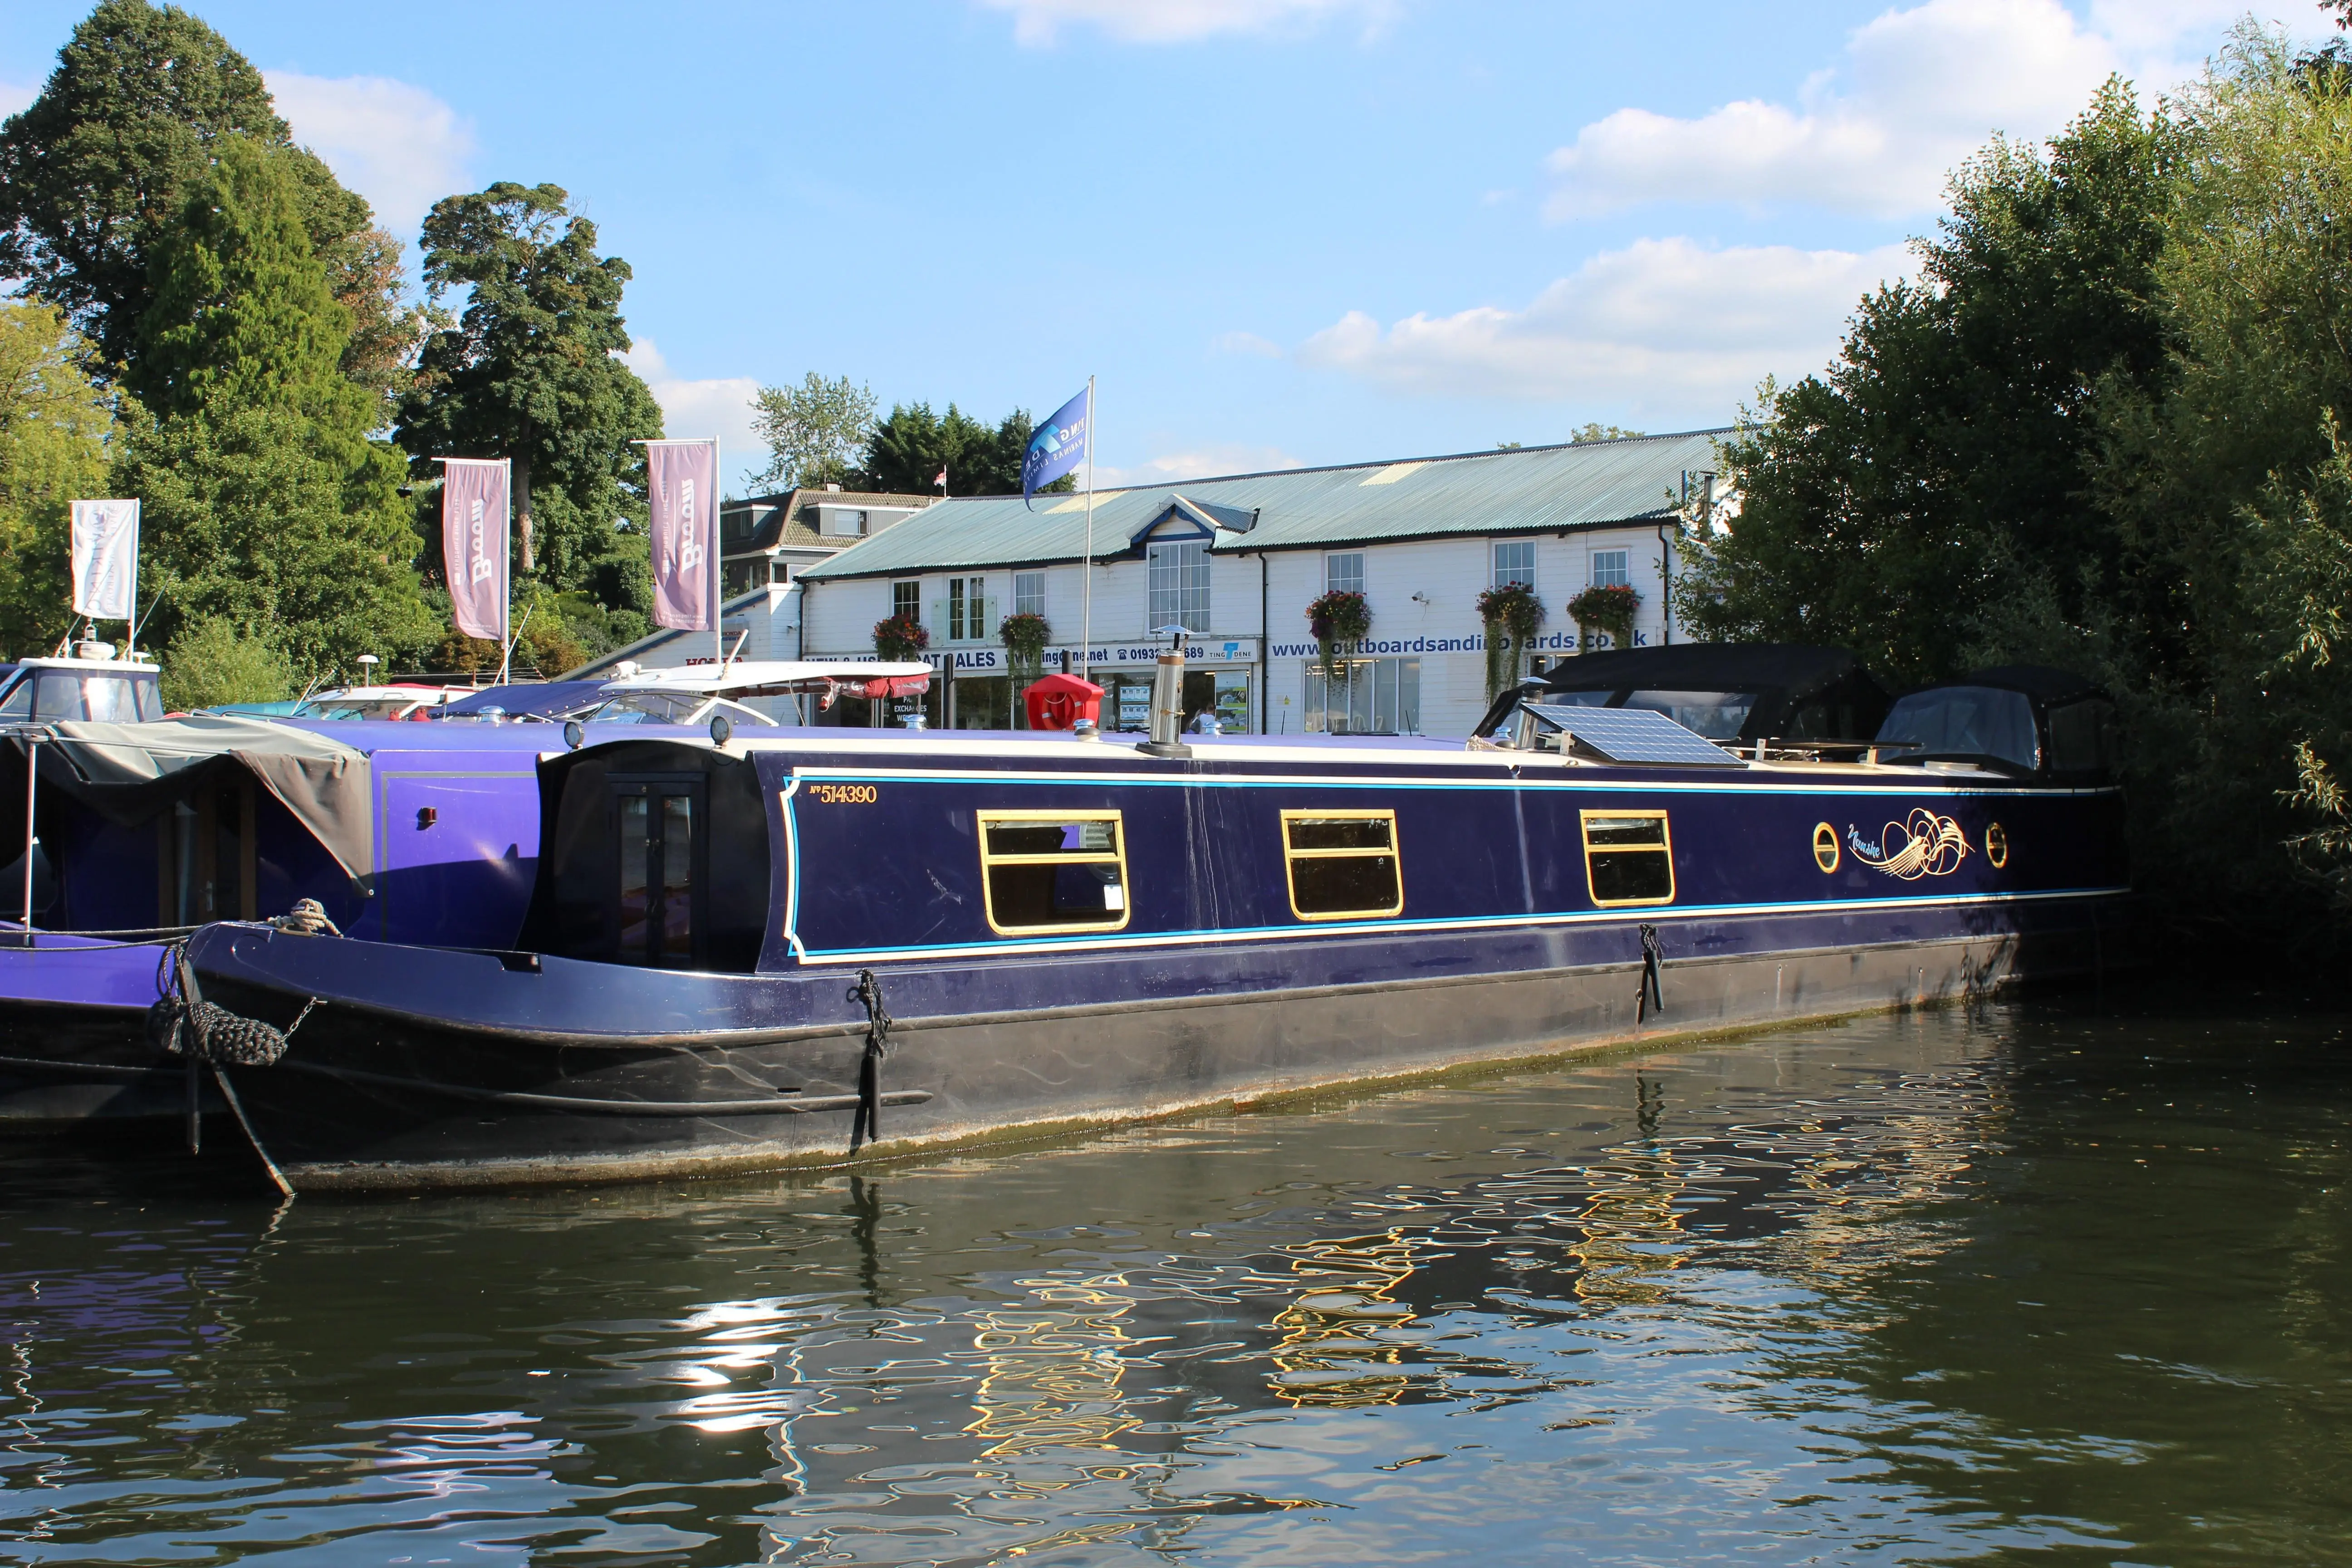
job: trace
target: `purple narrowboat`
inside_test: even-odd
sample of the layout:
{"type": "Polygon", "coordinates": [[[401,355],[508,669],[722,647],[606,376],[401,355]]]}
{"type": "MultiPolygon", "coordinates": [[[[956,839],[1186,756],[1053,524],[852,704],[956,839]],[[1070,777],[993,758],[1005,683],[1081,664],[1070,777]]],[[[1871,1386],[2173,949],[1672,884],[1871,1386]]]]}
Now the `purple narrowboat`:
{"type": "Polygon", "coordinates": [[[291,1035],[269,1066],[224,1066],[257,1143],[295,1189],[397,1188],[672,1175],[891,1154],[926,1146],[1122,1120],[1654,1036],[1902,1005],[2124,961],[2130,952],[2122,799],[2100,752],[2104,718],[1999,684],[1942,688],[1897,703],[1885,747],[1711,742],[1656,710],[1564,701],[1529,682],[1470,742],[1177,737],[1172,697],[1150,742],[1076,735],[774,729],[713,741],[612,739],[540,761],[537,881],[520,942],[464,952],[220,923],[190,942],[205,1002],[291,1035]],[[1998,754],[1984,739],[2021,721],[2026,752],[1998,754]]]}

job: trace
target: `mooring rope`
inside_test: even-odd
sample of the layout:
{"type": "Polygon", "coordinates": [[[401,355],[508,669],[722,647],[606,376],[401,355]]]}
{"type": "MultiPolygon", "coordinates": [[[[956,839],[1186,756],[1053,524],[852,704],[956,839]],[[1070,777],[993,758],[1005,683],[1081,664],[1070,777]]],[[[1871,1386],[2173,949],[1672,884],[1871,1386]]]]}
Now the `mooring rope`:
{"type": "Polygon", "coordinates": [[[895,1021],[887,1010],[879,983],[870,969],[860,970],[857,985],[849,991],[848,999],[862,1003],[868,1016],[866,1046],[860,1067],[856,1112],[853,1123],[850,1150],[853,1156],[866,1142],[879,1140],[878,1122],[882,1099],[879,1084],[879,1067],[887,1048],[889,1030],[895,1021]]]}
{"type": "Polygon", "coordinates": [[[1637,982],[1637,1026],[1646,1021],[1647,1013],[1654,1009],[1663,1014],[1663,1001],[1660,987],[1660,971],[1663,961],[1662,948],[1654,925],[1643,923],[1638,927],[1643,956],[1643,972],[1637,982]]]}

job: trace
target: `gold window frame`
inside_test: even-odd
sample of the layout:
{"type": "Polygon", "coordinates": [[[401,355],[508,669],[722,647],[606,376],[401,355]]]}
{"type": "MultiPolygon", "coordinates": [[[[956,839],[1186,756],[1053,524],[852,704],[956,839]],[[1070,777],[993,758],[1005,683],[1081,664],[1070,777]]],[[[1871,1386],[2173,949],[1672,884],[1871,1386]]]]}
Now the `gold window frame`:
{"type": "Polygon", "coordinates": [[[1580,810],[1580,831],[1583,847],[1588,895],[1596,908],[1655,907],[1673,903],[1678,892],[1673,857],[1669,813],[1663,808],[1585,809],[1580,810]],[[1655,847],[1599,846],[1598,854],[1663,854],[1667,870],[1667,891],[1664,897],[1623,900],[1601,900],[1592,881],[1592,858],[1597,849],[1591,838],[1591,823],[1596,820],[1654,819],[1660,823],[1661,844],[1655,847]]]}
{"type": "Polygon", "coordinates": [[[1114,932],[1127,929],[1135,906],[1126,855],[1128,842],[1119,808],[1076,808],[1068,810],[1032,809],[981,810],[976,815],[984,916],[991,930],[1000,935],[1017,938],[1048,934],[1114,932]],[[1100,865],[1116,865],[1123,902],[1116,922],[1089,921],[1051,925],[1003,926],[995,917],[991,871],[995,866],[1100,865]],[[1066,851],[1048,854],[993,854],[989,847],[989,829],[992,825],[1034,823],[1077,824],[1106,821],[1114,826],[1115,851],[1066,851]]]}
{"type": "Polygon", "coordinates": [[[1280,812],[1286,893],[1295,918],[1308,921],[1392,918],[1401,914],[1404,904],[1401,838],[1393,808],[1285,809],[1280,812]],[[1312,913],[1302,910],[1297,902],[1295,866],[1299,859],[1388,858],[1395,863],[1395,900],[1386,907],[1312,913]],[[1387,823],[1390,843],[1385,850],[1371,850],[1357,847],[1295,849],[1290,840],[1291,823],[1299,820],[1378,820],[1387,823]]]}

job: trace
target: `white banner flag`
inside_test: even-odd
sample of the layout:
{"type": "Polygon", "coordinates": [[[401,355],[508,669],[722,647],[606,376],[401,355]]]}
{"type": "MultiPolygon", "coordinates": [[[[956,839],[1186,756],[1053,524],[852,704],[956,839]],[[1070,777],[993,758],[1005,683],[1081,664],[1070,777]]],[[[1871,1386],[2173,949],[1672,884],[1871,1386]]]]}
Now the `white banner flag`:
{"type": "Polygon", "coordinates": [[[135,606],[140,504],[138,499],[75,500],[71,504],[72,613],[97,619],[131,620],[135,606]]]}

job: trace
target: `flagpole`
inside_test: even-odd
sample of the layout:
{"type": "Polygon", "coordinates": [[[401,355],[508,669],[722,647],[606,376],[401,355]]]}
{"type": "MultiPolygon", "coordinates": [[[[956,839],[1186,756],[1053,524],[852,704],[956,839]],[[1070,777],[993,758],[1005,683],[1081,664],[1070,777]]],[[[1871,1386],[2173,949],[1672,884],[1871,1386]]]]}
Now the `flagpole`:
{"type": "MultiPolygon", "coordinates": [[[[500,460],[505,479],[503,489],[506,496],[507,516],[506,549],[502,551],[500,563],[503,596],[501,626],[502,655],[499,682],[501,686],[509,683],[514,642],[511,595],[512,554],[514,541],[511,477],[511,458],[500,460]]],[[[445,577],[446,573],[445,551],[445,577]]],[[[446,469],[445,462],[445,487],[446,469]]]]}
{"type": "Polygon", "coordinates": [[[1091,565],[1094,504],[1094,457],[1097,433],[1096,426],[1096,378],[1090,374],[1087,388],[1086,514],[1082,594],[1082,637],[1080,677],[1081,680],[1090,680],[1091,625],[1091,565]]]}
{"type": "Polygon", "coordinates": [[[709,592],[714,646],[714,661],[719,665],[723,675],[725,663],[721,592],[723,562],[721,554],[720,521],[724,487],[721,470],[720,437],[714,436],[710,441],[713,450],[712,480],[714,494],[708,502],[707,548],[711,563],[711,581],[709,592]]]}

